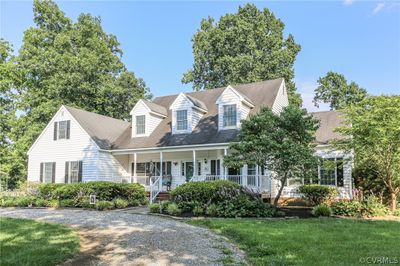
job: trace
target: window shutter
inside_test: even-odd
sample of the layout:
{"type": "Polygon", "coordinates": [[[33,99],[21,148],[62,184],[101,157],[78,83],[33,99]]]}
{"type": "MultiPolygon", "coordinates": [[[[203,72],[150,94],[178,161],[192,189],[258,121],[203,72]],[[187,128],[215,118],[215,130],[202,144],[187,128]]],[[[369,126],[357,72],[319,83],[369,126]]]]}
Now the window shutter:
{"type": "Polygon", "coordinates": [[[54,161],[52,164],[52,183],[55,183],[55,176],[56,168],[56,164],[54,161]]]}
{"type": "Polygon", "coordinates": [[[83,164],[82,161],[79,161],[79,167],[78,178],[78,182],[82,182],[82,172],[83,168],[82,170],[83,166],[82,168],[83,164]]]}
{"type": "Polygon", "coordinates": [[[65,163],[65,181],[66,185],[68,183],[69,175],[69,163],[67,160],[65,163]]]}
{"type": "Polygon", "coordinates": [[[53,139],[56,140],[57,140],[57,134],[58,122],[54,122],[54,130],[53,139]]]}
{"type": "Polygon", "coordinates": [[[70,139],[70,120],[67,120],[67,126],[66,139],[70,139]]]}
{"type": "Polygon", "coordinates": [[[43,163],[40,163],[40,183],[43,183],[43,163]]]}

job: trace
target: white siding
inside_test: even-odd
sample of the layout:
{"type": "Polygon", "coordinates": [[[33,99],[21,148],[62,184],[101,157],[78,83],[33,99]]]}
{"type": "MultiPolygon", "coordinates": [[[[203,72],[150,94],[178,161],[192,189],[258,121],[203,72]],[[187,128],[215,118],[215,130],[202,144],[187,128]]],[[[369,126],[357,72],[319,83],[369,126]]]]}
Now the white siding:
{"type": "Polygon", "coordinates": [[[203,113],[197,110],[193,109],[192,110],[192,122],[191,124],[192,132],[200,120],[203,115],[203,113]]]}
{"type": "MultiPolygon", "coordinates": [[[[218,104],[218,127],[219,131],[224,129],[223,124],[223,106],[226,105],[236,104],[237,116],[237,123],[236,128],[238,128],[240,124],[241,117],[245,115],[243,114],[242,116],[242,105],[243,105],[238,95],[233,92],[232,89],[227,88],[224,91],[218,99],[216,104],[218,104]]],[[[233,127],[229,127],[230,130],[233,127]]]]}
{"type": "Polygon", "coordinates": [[[28,154],[28,181],[37,182],[40,180],[40,162],[56,162],[56,170],[55,183],[64,183],[65,179],[65,162],[81,160],[83,161],[83,169],[82,173],[83,181],[96,179],[97,173],[97,161],[98,147],[86,132],[82,129],[78,123],[64,107],[61,107],[36,141],[31,148],[28,154]],[[70,120],[70,139],[53,140],[54,121],[70,120]]]}
{"type": "Polygon", "coordinates": [[[283,109],[285,107],[289,105],[288,97],[286,87],[284,82],[282,82],[282,83],[276,97],[272,107],[272,111],[276,114],[281,112],[283,109]]]}
{"type": "Polygon", "coordinates": [[[162,118],[151,113],[149,109],[143,102],[139,101],[132,110],[131,112],[132,118],[132,137],[150,136],[151,134],[154,130],[159,124],[162,120],[164,118],[162,118]],[[141,134],[139,135],[136,134],[136,116],[142,116],[140,115],[145,115],[145,134],[141,134]]]}
{"type": "Polygon", "coordinates": [[[119,156],[118,158],[109,153],[110,152],[99,151],[98,156],[98,170],[99,174],[98,176],[98,180],[105,180],[119,182],[121,177],[126,177],[130,175],[129,173],[128,156],[122,156],[124,157],[119,156]]]}
{"type": "Polygon", "coordinates": [[[191,132],[194,127],[193,126],[193,120],[194,112],[193,107],[194,107],[193,103],[189,100],[187,98],[184,94],[180,94],[175,100],[171,106],[170,108],[172,111],[172,134],[192,133],[191,132]],[[179,111],[180,110],[187,110],[187,115],[188,125],[187,130],[177,130],[177,111],[179,111]]]}

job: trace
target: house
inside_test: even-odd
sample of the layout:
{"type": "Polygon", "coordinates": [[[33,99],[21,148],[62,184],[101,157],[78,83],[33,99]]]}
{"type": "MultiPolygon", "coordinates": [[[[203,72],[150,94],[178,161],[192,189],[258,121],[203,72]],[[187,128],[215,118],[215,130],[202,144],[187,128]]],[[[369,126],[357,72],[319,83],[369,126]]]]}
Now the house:
{"type": "MultiPolygon", "coordinates": [[[[280,186],[268,170],[255,165],[246,165],[240,169],[230,169],[223,166],[224,155],[229,153],[228,145],[238,133],[242,120],[259,111],[262,106],[267,106],[278,114],[289,103],[284,79],[277,79],[253,83],[230,86],[224,88],[159,97],[151,101],[139,100],[130,113],[132,118],[130,123],[67,106],[62,105],[29,150],[28,180],[46,183],[68,183],[101,180],[120,182],[137,182],[144,185],[151,193],[152,198],[161,191],[190,181],[226,179],[268,194],[273,198],[280,186]]],[[[338,186],[342,197],[351,197],[352,189],[351,163],[345,159],[348,155],[330,148],[327,141],[342,137],[332,130],[340,124],[341,120],[337,112],[325,112],[313,113],[322,123],[316,135],[317,148],[316,153],[326,160],[334,161],[336,166],[334,170],[323,169],[322,164],[318,170],[319,183],[338,186]]],[[[308,181],[294,179],[290,179],[283,193],[282,197],[298,197],[298,185],[308,181]]]]}

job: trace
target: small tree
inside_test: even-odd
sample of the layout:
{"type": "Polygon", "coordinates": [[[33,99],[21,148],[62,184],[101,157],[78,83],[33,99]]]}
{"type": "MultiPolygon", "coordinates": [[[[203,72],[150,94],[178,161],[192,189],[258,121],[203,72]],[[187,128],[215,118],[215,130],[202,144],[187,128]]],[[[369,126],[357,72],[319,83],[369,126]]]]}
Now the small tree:
{"type": "Polygon", "coordinates": [[[314,155],[314,134],[318,127],[318,121],[314,119],[311,115],[307,115],[306,110],[293,105],[291,105],[283,110],[279,115],[275,114],[269,108],[263,107],[258,114],[250,116],[248,120],[242,121],[241,131],[236,142],[230,144],[231,153],[225,157],[224,164],[229,167],[239,168],[245,164],[256,164],[266,168],[274,172],[281,185],[274,202],[276,206],[287,180],[290,177],[303,177],[310,173],[309,169],[316,166],[318,160],[314,155]]]}
{"type": "Polygon", "coordinates": [[[349,106],[344,110],[344,116],[347,125],[351,125],[351,127],[340,127],[336,130],[349,137],[345,141],[337,142],[335,145],[340,148],[344,148],[354,151],[356,167],[366,167],[370,165],[375,166],[370,169],[376,173],[377,178],[381,179],[390,195],[390,204],[392,211],[396,211],[397,199],[400,193],[400,96],[375,96],[367,98],[360,103],[355,105],[349,106]]]}

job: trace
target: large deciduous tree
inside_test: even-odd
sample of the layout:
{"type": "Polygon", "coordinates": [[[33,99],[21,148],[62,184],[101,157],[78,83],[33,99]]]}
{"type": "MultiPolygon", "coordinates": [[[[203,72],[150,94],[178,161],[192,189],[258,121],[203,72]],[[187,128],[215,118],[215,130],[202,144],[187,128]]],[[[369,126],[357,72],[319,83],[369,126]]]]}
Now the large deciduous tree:
{"type": "Polygon", "coordinates": [[[340,126],[337,130],[343,134],[349,136],[345,141],[336,143],[338,148],[345,148],[354,151],[356,167],[367,168],[375,174],[374,179],[379,178],[385,186],[390,195],[390,205],[393,212],[396,208],[397,198],[400,194],[400,96],[373,96],[368,97],[358,104],[349,106],[343,110],[345,119],[347,125],[351,125],[351,127],[340,126]]]}
{"type": "Polygon", "coordinates": [[[335,72],[329,71],[325,76],[318,79],[318,86],[315,90],[314,104],[318,107],[320,102],[329,103],[331,110],[335,110],[344,108],[348,105],[360,102],[362,100],[366,97],[367,93],[365,89],[361,88],[359,85],[352,81],[353,82],[348,83],[344,75],[335,72]]]}
{"type": "Polygon", "coordinates": [[[15,61],[21,71],[21,80],[15,90],[18,94],[17,108],[20,115],[13,128],[11,136],[13,143],[12,176],[26,176],[26,153],[28,149],[54,114],[61,104],[70,105],[90,111],[120,119],[128,119],[130,110],[138,99],[148,96],[148,90],[143,80],[135,77],[133,73],[128,71],[121,60],[122,54],[119,43],[114,35],[106,33],[102,28],[100,18],[94,17],[89,14],[81,14],[75,22],[68,18],[53,1],[35,0],[33,8],[35,26],[27,29],[24,33],[23,43],[15,61]]]}
{"type": "Polygon", "coordinates": [[[317,159],[314,154],[315,132],[319,125],[318,121],[311,116],[307,114],[306,110],[293,105],[288,105],[279,115],[274,113],[268,108],[262,108],[258,114],[252,115],[246,120],[242,121],[241,130],[236,141],[230,145],[231,153],[224,157],[224,163],[229,167],[238,168],[246,164],[256,164],[266,168],[273,172],[273,177],[280,181],[280,188],[274,202],[275,206],[277,204],[282,192],[288,178],[293,177],[309,177],[310,172],[315,172],[317,165],[317,159]]]}
{"type": "Polygon", "coordinates": [[[215,23],[214,19],[210,17],[202,20],[200,28],[192,37],[194,61],[193,67],[185,73],[182,79],[182,83],[193,83],[194,90],[211,89],[226,86],[230,84],[246,83],[278,78],[284,78],[286,83],[291,103],[301,106],[301,99],[296,90],[293,80],[294,76],[294,64],[296,57],[300,50],[300,46],[294,40],[292,34],[285,38],[283,33],[285,25],[281,20],[277,19],[273,13],[267,9],[260,10],[253,4],[247,4],[239,9],[236,14],[227,14],[221,17],[219,21],[215,23]]]}

